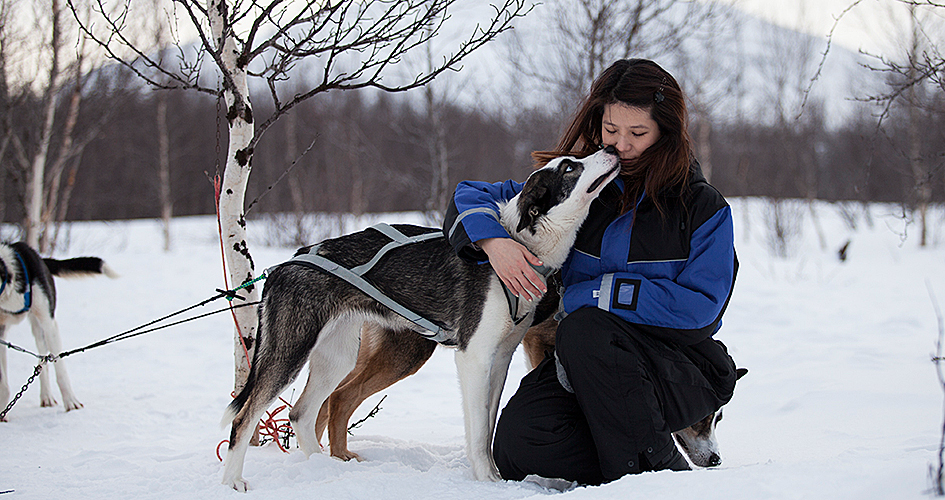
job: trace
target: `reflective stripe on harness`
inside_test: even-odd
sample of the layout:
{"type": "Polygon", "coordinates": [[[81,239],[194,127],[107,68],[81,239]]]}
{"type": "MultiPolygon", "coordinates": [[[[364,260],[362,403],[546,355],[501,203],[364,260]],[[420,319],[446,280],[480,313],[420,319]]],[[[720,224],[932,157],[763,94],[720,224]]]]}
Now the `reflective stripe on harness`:
{"type": "Polygon", "coordinates": [[[455,332],[443,328],[437,325],[390,298],[362,277],[366,273],[390,250],[404,245],[436,238],[443,237],[442,233],[436,232],[409,237],[404,235],[388,224],[381,223],[371,227],[394,240],[380,249],[377,253],[368,263],[355,267],[350,270],[324,257],[317,255],[318,245],[311,248],[308,253],[295,256],[288,261],[311,265],[324,270],[346,281],[401,316],[422,328],[433,333],[429,334],[418,332],[422,336],[440,343],[455,343],[455,332]]]}

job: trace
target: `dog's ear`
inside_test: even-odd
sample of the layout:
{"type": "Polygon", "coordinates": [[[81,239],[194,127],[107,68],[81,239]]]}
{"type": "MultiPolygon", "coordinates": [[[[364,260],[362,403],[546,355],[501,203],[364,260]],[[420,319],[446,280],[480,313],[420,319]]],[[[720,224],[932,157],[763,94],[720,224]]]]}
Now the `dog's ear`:
{"type": "Polygon", "coordinates": [[[737,368],[736,371],[736,380],[740,379],[748,373],[748,369],[744,368],[737,368]]]}
{"type": "Polygon", "coordinates": [[[542,198],[546,197],[547,189],[544,185],[528,184],[522,192],[519,202],[520,221],[515,231],[520,232],[526,228],[530,228],[533,234],[535,233],[534,224],[541,214],[541,210],[539,204],[542,198]]]}
{"type": "Polygon", "coordinates": [[[535,233],[534,224],[540,214],[540,211],[537,205],[530,205],[525,213],[522,214],[518,225],[516,229],[517,232],[521,232],[524,228],[529,228],[533,234],[535,233]]]}

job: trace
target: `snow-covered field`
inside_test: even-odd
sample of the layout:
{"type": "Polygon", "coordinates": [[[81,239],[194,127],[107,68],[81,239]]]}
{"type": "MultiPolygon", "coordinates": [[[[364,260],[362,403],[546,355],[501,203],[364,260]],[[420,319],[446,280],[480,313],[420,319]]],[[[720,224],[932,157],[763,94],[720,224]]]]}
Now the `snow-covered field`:
{"type": "MultiPolygon", "coordinates": [[[[471,480],[463,448],[463,423],[451,351],[441,348],[419,373],[381,393],[387,395],[378,414],[353,431],[349,446],[368,461],[344,463],[323,454],[306,459],[297,449],[286,455],[273,445],[249,449],[244,472],[252,490],[244,496],[220,484],[222,468],[214,449],[229,433],[218,425],[233,386],[233,329],[230,315],[220,314],[67,357],[74,389],[86,408],[64,414],[62,408],[41,408],[35,383],[0,425],[0,498],[35,499],[133,498],[137,499],[296,498],[367,499],[520,499],[553,495],[574,499],[687,498],[703,500],[816,499],[906,499],[927,497],[929,467],[936,462],[944,399],[931,360],[939,330],[930,288],[945,307],[945,222],[941,211],[934,212],[930,247],[919,250],[917,228],[906,225],[891,206],[871,206],[872,228],[859,213],[855,230],[843,221],[835,205],[817,205],[826,250],[822,250],[808,210],[786,259],[770,256],[763,202],[733,200],[741,266],[735,293],[719,334],[740,366],[748,368],[718,430],[724,465],[682,473],[659,472],[627,477],[610,484],[558,493],[527,483],[482,483],[471,480]],[[838,261],[836,251],[849,238],[847,262],[838,261]]],[[[160,250],[160,229],[155,221],[74,224],[65,256],[94,254],[105,258],[122,278],[60,281],[58,317],[66,350],[86,345],[211,297],[223,283],[215,220],[201,217],[174,220],[174,249],[167,254],[160,250]]],[[[249,227],[257,270],[289,259],[294,249],[263,246],[268,232],[258,221],[249,227]]],[[[12,391],[17,391],[31,372],[35,359],[12,350],[8,355],[12,391]]],[[[504,397],[514,391],[526,368],[519,352],[515,355],[504,397]]],[[[8,341],[34,350],[28,327],[23,324],[8,330],[8,341]]],[[[418,222],[416,214],[390,214],[380,217],[387,222],[418,222]]],[[[379,401],[377,394],[354,415],[359,420],[379,401]]],[[[349,230],[371,225],[375,219],[352,221],[349,230]]],[[[194,312],[206,312],[225,305],[219,300],[194,312]]]]}

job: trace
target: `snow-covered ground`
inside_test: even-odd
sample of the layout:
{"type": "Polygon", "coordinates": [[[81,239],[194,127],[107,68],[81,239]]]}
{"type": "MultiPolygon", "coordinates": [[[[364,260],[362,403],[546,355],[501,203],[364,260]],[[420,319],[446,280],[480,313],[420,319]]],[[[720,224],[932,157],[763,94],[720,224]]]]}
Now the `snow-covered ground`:
{"type": "MultiPolygon", "coordinates": [[[[440,348],[421,371],[369,400],[353,417],[359,420],[386,394],[379,413],[353,432],[349,446],[368,461],[344,463],[323,454],[306,459],[297,449],[286,455],[273,445],[249,449],[244,470],[252,490],[244,496],[220,484],[222,467],[214,449],[229,433],[218,425],[233,386],[233,326],[229,314],[220,314],[81,353],[66,359],[75,391],[86,408],[67,413],[60,408],[39,408],[38,386],[31,387],[0,426],[0,498],[37,499],[63,498],[210,499],[222,498],[445,499],[520,499],[553,495],[576,499],[646,498],[743,499],[906,499],[927,497],[929,466],[936,462],[944,399],[931,358],[939,330],[930,288],[945,306],[945,223],[941,210],[932,217],[931,247],[919,250],[917,230],[898,217],[895,206],[871,206],[872,228],[859,212],[855,231],[843,222],[836,205],[817,205],[825,251],[807,210],[786,259],[770,256],[763,202],[734,200],[740,268],[735,294],[719,334],[740,366],[748,368],[718,430],[723,456],[722,467],[682,473],[659,472],[627,477],[606,485],[557,493],[526,483],[482,483],[471,480],[463,448],[463,423],[451,351],[440,348]],[[847,262],[838,261],[836,251],[850,238],[847,262]]],[[[119,279],[60,280],[58,317],[66,350],[83,346],[209,298],[223,283],[215,220],[202,217],[174,220],[174,250],[161,252],[159,227],[155,221],[73,224],[67,255],[101,255],[122,275],[119,279]]],[[[263,246],[268,233],[258,221],[249,227],[257,270],[289,259],[294,249],[263,246]]],[[[8,355],[13,392],[26,381],[35,359],[12,350],[8,355]]],[[[526,371],[522,357],[515,353],[504,397],[509,397],[526,371]]],[[[8,330],[8,341],[34,349],[27,325],[8,330]]],[[[416,214],[388,214],[380,218],[388,222],[418,222],[416,214]]],[[[350,222],[350,231],[372,224],[375,219],[350,222]]],[[[194,312],[206,312],[225,305],[217,301],[194,312]]]]}

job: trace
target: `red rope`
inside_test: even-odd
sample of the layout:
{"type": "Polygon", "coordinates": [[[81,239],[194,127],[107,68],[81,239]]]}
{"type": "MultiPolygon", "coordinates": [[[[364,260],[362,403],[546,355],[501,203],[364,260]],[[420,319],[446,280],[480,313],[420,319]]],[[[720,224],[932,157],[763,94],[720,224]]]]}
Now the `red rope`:
{"type": "MultiPolygon", "coordinates": [[[[284,404],[266,412],[266,416],[261,419],[257,425],[257,429],[260,436],[260,446],[270,442],[275,442],[281,451],[285,453],[289,453],[289,441],[295,434],[288,418],[277,418],[279,414],[287,409],[291,409],[292,405],[280,396],[279,400],[284,404]]],[[[220,450],[224,443],[229,443],[229,440],[223,440],[216,446],[216,453],[218,458],[222,463],[223,459],[220,450]]]]}
{"type": "MultiPolygon", "coordinates": [[[[216,174],[214,178],[215,209],[218,225],[218,230],[220,245],[224,279],[225,290],[229,290],[228,275],[226,268],[225,248],[222,233],[222,225],[219,206],[220,204],[221,188],[222,184],[220,175],[216,174]]],[[[230,311],[234,321],[247,364],[251,369],[251,362],[246,344],[244,339],[234,310],[231,303],[230,311]]]]}

